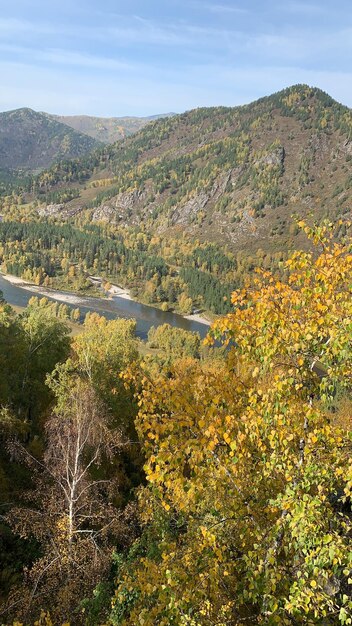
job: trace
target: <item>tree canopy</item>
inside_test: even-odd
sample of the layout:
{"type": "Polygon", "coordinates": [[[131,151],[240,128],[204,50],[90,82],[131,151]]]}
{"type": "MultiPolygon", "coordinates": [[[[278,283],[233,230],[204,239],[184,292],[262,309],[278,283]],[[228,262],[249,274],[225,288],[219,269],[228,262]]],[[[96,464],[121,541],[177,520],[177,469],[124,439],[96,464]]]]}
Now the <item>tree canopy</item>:
{"type": "Polygon", "coordinates": [[[211,335],[229,344],[235,342],[223,366],[186,360],[176,363],[171,373],[150,377],[146,373],[141,382],[137,428],[146,456],[145,470],[148,484],[139,495],[144,534],[120,568],[111,621],[122,626],[188,624],[193,626],[263,624],[352,624],[351,479],[351,427],[350,420],[352,303],[350,293],[352,266],[350,247],[331,242],[326,226],[311,232],[302,224],[320,249],[320,253],[295,253],[285,265],[286,280],[280,281],[263,271],[246,289],[233,293],[234,311],[214,324],[211,335]]]}
{"type": "MultiPolygon", "coordinates": [[[[72,340],[69,357],[61,321],[47,317],[49,307],[33,303],[28,312],[18,318],[2,303],[0,323],[1,359],[10,367],[12,356],[34,350],[33,368],[27,382],[45,402],[31,404],[31,416],[40,416],[44,424],[41,435],[38,420],[35,429],[21,395],[9,395],[17,371],[9,369],[0,389],[2,405],[3,439],[15,431],[0,477],[5,482],[14,465],[23,462],[32,468],[30,484],[22,488],[17,506],[9,506],[5,520],[31,550],[25,574],[8,595],[8,616],[47,626],[66,624],[129,626],[330,626],[352,624],[352,434],[351,423],[352,355],[352,257],[350,241],[336,243],[330,223],[311,229],[303,222],[299,224],[314,244],[313,252],[296,252],[282,265],[280,277],[261,269],[232,295],[232,311],[214,322],[206,342],[224,345],[217,356],[213,347],[204,356],[197,336],[165,326],[151,332],[149,339],[162,354],[138,355],[133,322],[124,320],[107,321],[95,315],[88,316],[82,333],[72,340]],[[41,350],[49,350],[51,336],[54,341],[45,391],[41,350]],[[30,433],[23,437],[17,422],[25,424],[30,433]]],[[[27,369],[18,368],[20,382],[27,369]]],[[[16,544],[17,555],[24,545],[16,544]]]]}

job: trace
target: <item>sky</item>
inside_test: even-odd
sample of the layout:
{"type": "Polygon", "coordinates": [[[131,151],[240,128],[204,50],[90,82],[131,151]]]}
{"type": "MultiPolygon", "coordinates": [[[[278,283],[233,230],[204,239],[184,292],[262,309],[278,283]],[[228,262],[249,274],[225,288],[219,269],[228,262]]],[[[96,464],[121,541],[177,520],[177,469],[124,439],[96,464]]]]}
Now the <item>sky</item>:
{"type": "Polygon", "coordinates": [[[0,111],[27,106],[40,111],[62,114],[85,114],[101,116],[150,115],[166,112],[181,112],[195,107],[220,105],[233,106],[249,102],[296,83],[304,83],[319,87],[344,104],[352,107],[352,0],[60,0],[0,0],[0,111]]]}

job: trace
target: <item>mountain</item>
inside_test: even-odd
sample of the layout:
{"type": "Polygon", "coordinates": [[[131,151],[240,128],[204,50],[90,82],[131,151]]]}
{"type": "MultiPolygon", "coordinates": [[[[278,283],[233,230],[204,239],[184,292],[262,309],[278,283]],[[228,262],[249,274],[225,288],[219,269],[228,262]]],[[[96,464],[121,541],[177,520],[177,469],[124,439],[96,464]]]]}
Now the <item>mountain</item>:
{"type": "Polygon", "coordinates": [[[65,116],[46,114],[49,118],[60,122],[68,126],[81,133],[85,134],[102,143],[113,143],[137,132],[151,121],[162,118],[171,117],[174,113],[163,114],[146,117],[116,117],[106,118],[83,115],[65,116]]]}
{"type": "Polygon", "coordinates": [[[82,156],[99,146],[99,142],[88,136],[76,131],[64,124],[45,115],[28,108],[23,108],[0,113],[0,168],[5,171],[22,169],[33,171],[49,167],[53,162],[82,156]]]}
{"type": "Polygon", "coordinates": [[[92,221],[105,221],[126,226],[141,226],[153,232],[176,235],[184,232],[193,238],[227,245],[232,250],[245,250],[248,254],[259,250],[274,251],[294,246],[297,228],[293,223],[292,214],[306,216],[311,213],[317,218],[350,215],[352,194],[352,112],[320,90],[303,85],[296,85],[248,105],[231,108],[201,108],[173,117],[151,122],[136,134],[122,141],[98,150],[86,158],[55,166],[45,174],[45,183],[40,175],[34,184],[52,193],[65,193],[65,188],[78,185],[80,195],[67,203],[67,208],[74,211],[89,209],[92,221]]]}
{"type": "Polygon", "coordinates": [[[58,162],[39,174],[13,184],[0,180],[1,242],[4,250],[2,257],[8,272],[61,288],[85,285],[84,272],[103,276],[113,283],[126,286],[143,302],[186,313],[199,308],[219,315],[230,310],[230,295],[234,288],[241,286],[256,267],[282,273],[282,263],[294,249],[309,249],[309,241],[297,224],[299,218],[319,222],[326,217],[333,223],[334,236],[341,239],[347,232],[351,218],[352,182],[352,112],[319,89],[297,85],[245,106],[230,108],[221,107],[196,109],[177,116],[151,122],[136,134],[121,141],[94,150],[82,158],[58,162]]]}

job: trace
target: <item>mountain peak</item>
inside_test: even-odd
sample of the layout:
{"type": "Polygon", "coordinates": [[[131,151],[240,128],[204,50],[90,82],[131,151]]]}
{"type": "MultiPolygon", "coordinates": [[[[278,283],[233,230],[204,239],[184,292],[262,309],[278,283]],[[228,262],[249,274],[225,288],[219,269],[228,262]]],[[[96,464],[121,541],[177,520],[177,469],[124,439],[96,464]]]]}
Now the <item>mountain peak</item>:
{"type": "Polygon", "coordinates": [[[302,84],[298,83],[290,86],[275,93],[258,100],[255,102],[272,101],[281,101],[286,102],[290,105],[297,103],[308,103],[310,100],[315,99],[323,105],[328,107],[335,105],[343,107],[343,105],[334,100],[328,93],[317,87],[310,86],[307,84],[302,84]]]}
{"type": "Polygon", "coordinates": [[[39,114],[34,110],[28,107],[20,107],[22,108],[14,109],[2,112],[0,115],[5,115],[13,117],[14,116],[35,116],[39,114]]]}

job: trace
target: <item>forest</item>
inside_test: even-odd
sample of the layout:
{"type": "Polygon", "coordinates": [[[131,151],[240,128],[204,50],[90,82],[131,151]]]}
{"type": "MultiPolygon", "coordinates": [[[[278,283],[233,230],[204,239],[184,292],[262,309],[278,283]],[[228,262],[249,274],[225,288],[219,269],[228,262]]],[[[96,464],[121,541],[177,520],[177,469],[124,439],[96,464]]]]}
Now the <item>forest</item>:
{"type": "Polygon", "coordinates": [[[269,270],[261,253],[250,262],[259,269],[238,281],[239,257],[211,244],[165,241],[131,229],[119,233],[111,226],[4,221],[0,225],[1,262],[7,271],[49,282],[60,275],[83,281],[88,270],[147,284],[152,297],[171,303],[171,289],[189,299],[219,313],[203,346],[198,335],[164,325],[150,331],[146,344],[136,339],[134,320],[108,320],[91,313],[72,335],[66,319],[46,300],[33,298],[25,310],[17,313],[2,299],[0,305],[0,430],[0,553],[1,565],[0,622],[7,626],[174,626],[319,625],[352,624],[352,437],[351,425],[352,349],[352,243],[347,230],[336,240],[336,228],[328,221],[312,227],[301,221],[297,226],[312,246],[277,259],[279,269],[269,270]],[[177,273],[185,258],[189,263],[177,273]],[[210,299],[215,292],[218,304],[210,299]]]}
{"type": "MultiPolygon", "coordinates": [[[[70,289],[83,292],[92,291],[92,286],[87,277],[92,274],[101,276],[107,281],[116,282],[131,289],[133,294],[145,303],[159,306],[165,310],[173,310],[190,314],[195,306],[217,314],[229,312],[231,291],[242,284],[246,273],[253,268],[254,261],[241,255],[237,257],[222,250],[214,244],[202,244],[185,238],[181,241],[158,238],[139,229],[124,229],[86,223],[70,224],[51,221],[22,221],[9,219],[0,223],[0,261],[3,271],[49,287],[70,289]]],[[[270,256],[259,253],[256,263],[275,266],[275,259],[270,256]]],[[[276,255],[276,264],[282,259],[283,255],[276,255]]]]}

